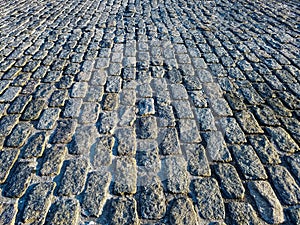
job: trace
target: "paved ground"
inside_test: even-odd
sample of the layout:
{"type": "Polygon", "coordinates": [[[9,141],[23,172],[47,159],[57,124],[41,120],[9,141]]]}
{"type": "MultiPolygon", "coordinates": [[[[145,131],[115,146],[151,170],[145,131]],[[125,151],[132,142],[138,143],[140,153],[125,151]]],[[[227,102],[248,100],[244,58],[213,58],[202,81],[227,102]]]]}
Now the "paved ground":
{"type": "Polygon", "coordinates": [[[180,0],[135,0],[56,0],[6,0],[0,2],[0,145],[0,224],[110,224],[114,225],[139,224],[147,225],[244,224],[300,224],[300,99],[300,26],[300,1],[216,0],[212,1],[180,0]]]}

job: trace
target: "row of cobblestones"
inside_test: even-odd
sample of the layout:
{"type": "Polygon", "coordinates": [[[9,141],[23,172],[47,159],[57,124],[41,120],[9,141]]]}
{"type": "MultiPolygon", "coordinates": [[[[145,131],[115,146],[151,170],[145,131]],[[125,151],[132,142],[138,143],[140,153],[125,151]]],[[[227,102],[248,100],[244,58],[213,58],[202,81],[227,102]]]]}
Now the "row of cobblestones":
{"type": "Polygon", "coordinates": [[[300,224],[300,75],[299,26],[300,4],[295,0],[284,1],[216,0],[207,1],[183,0],[104,0],[30,1],[0,1],[0,224],[97,224],[129,225],[267,224],[300,224]]]}

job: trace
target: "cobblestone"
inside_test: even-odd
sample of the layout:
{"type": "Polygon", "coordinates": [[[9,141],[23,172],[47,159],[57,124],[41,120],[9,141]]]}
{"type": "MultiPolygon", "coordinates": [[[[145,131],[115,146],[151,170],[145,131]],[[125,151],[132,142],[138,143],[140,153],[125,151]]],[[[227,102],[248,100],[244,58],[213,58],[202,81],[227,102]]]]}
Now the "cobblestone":
{"type": "Polygon", "coordinates": [[[299,202],[300,166],[299,152],[300,80],[297,20],[300,4],[296,1],[253,1],[231,0],[193,1],[174,0],[116,1],[106,0],[24,1],[1,1],[0,6],[0,80],[0,190],[0,224],[110,224],[114,225],[229,224],[299,224],[299,202]]]}

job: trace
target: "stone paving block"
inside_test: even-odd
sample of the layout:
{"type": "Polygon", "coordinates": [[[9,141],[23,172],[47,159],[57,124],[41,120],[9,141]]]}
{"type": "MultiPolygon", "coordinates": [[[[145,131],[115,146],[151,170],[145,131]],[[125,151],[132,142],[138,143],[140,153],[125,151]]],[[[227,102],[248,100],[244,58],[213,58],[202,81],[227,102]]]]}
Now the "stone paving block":
{"type": "Polygon", "coordinates": [[[118,126],[133,126],[136,120],[136,108],[132,106],[126,106],[122,105],[119,107],[118,114],[118,126]]]}
{"type": "Polygon", "coordinates": [[[120,92],[121,88],[121,86],[122,82],[121,77],[117,76],[108,76],[107,79],[105,87],[105,91],[109,93],[116,93],[120,92]]]}
{"type": "Polygon", "coordinates": [[[228,149],[224,139],[223,134],[219,131],[215,131],[217,132],[209,132],[203,133],[203,135],[206,151],[207,149],[207,155],[209,160],[216,161],[224,162],[228,162],[232,160],[231,155],[228,149]]]}
{"type": "Polygon", "coordinates": [[[249,135],[248,138],[251,144],[258,155],[263,164],[277,164],[281,162],[279,155],[274,146],[269,141],[266,136],[262,135],[249,135]]]}
{"type": "Polygon", "coordinates": [[[188,100],[189,97],[186,90],[185,86],[184,86],[181,84],[174,84],[170,86],[171,97],[175,100],[188,100]]]}
{"type": "Polygon", "coordinates": [[[26,203],[22,217],[23,222],[28,223],[44,223],[47,212],[50,207],[51,203],[51,199],[54,189],[56,185],[54,182],[46,182],[44,183],[39,183],[32,188],[26,199],[26,203]]]}
{"type": "Polygon", "coordinates": [[[258,119],[260,123],[260,124],[265,125],[273,126],[280,125],[280,123],[278,119],[276,118],[275,113],[270,107],[266,106],[261,106],[263,107],[254,107],[252,108],[254,113],[258,119]]]}
{"type": "Polygon", "coordinates": [[[273,166],[269,168],[270,177],[275,188],[282,202],[287,205],[291,205],[298,204],[300,199],[300,189],[298,185],[296,183],[294,179],[286,168],[282,166],[276,165],[278,166],[273,166]]]}
{"type": "Polygon", "coordinates": [[[180,119],[193,119],[194,117],[193,113],[190,106],[189,101],[177,100],[179,101],[174,101],[173,100],[172,105],[174,108],[175,116],[180,119]]]}
{"type": "Polygon", "coordinates": [[[138,104],[139,114],[139,115],[144,116],[151,115],[155,114],[154,99],[152,98],[145,98],[141,100],[140,100],[138,104]]]}
{"type": "Polygon", "coordinates": [[[242,111],[235,114],[237,120],[245,132],[249,134],[258,133],[263,133],[263,131],[261,127],[260,127],[258,123],[255,119],[252,113],[248,111],[242,111]]]}
{"type": "Polygon", "coordinates": [[[60,120],[56,123],[58,123],[57,127],[54,131],[52,138],[52,143],[57,144],[64,144],[70,142],[72,139],[72,135],[74,134],[77,123],[76,121],[71,119],[66,119],[68,120],[60,120]]]}
{"type": "Polygon", "coordinates": [[[15,224],[16,217],[17,213],[17,204],[12,203],[8,203],[2,202],[0,204],[0,223],[2,224],[11,225],[15,224]]]}
{"type": "Polygon", "coordinates": [[[260,215],[267,223],[274,224],[280,223],[284,222],[284,218],[283,209],[273,190],[270,185],[267,181],[255,181],[248,183],[248,188],[252,197],[253,197],[257,207],[260,215]]]}
{"type": "Polygon", "coordinates": [[[7,181],[3,191],[4,196],[14,198],[23,196],[30,183],[33,171],[33,167],[27,162],[17,162],[12,169],[11,174],[8,178],[9,178],[7,181]]]}
{"type": "Polygon", "coordinates": [[[218,179],[220,183],[220,187],[223,195],[225,198],[236,199],[242,199],[244,198],[245,190],[243,186],[242,182],[235,168],[235,167],[230,164],[217,164],[214,168],[218,179]]]}
{"type": "Polygon", "coordinates": [[[4,183],[8,176],[10,172],[10,171],[14,165],[20,152],[18,149],[14,149],[12,150],[8,150],[0,151],[0,162],[2,166],[1,165],[0,172],[0,182],[1,184],[4,183]]]}
{"type": "Polygon", "coordinates": [[[60,180],[60,185],[57,190],[58,195],[63,196],[77,195],[83,191],[84,186],[87,175],[89,164],[86,158],[78,158],[77,159],[73,159],[67,162],[67,164],[65,170],[62,175],[61,182],[60,180]]]}
{"type": "Polygon", "coordinates": [[[137,97],[144,98],[151,98],[152,96],[152,92],[153,92],[151,87],[150,84],[146,83],[147,84],[142,84],[138,85],[136,89],[137,97]]]}
{"type": "Polygon", "coordinates": [[[58,175],[62,166],[64,159],[64,157],[67,151],[66,147],[58,145],[54,145],[49,148],[46,149],[43,155],[43,158],[40,170],[40,174],[43,176],[53,176],[58,175]]]}
{"type": "Polygon", "coordinates": [[[10,147],[21,147],[26,141],[30,134],[32,130],[32,125],[28,123],[20,123],[16,125],[7,139],[6,138],[5,146],[10,147]]]}
{"type": "Polygon", "coordinates": [[[152,116],[147,116],[149,117],[142,117],[137,119],[136,128],[136,130],[137,138],[144,139],[155,139],[157,136],[157,125],[156,118],[152,116]]]}
{"type": "Polygon", "coordinates": [[[190,174],[194,176],[210,176],[211,172],[209,164],[204,147],[202,145],[198,144],[185,144],[183,147],[185,153],[187,157],[188,168],[187,166],[187,168],[190,174]]]}
{"type": "Polygon", "coordinates": [[[22,120],[35,120],[39,118],[40,114],[46,103],[46,101],[42,99],[35,99],[31,101],[30,101],[28,105],[26,107],[21,117],[22,120]]]}
{"type": "Polygon", "coordinates": [[[111,164],[112,160],[112,155],[113,147],[115,143],[115,141],[113,137],[106,136],[102,136],[98,138],[97,137],[94,148],[91,149],[91,154],[90,152],[91,157],[91,161],[92,165],[96,168],[98,168],[102,166],[108,166],[111,164]]]}
{"type": "Polygon", "coordinates": [[[231,218],[230,223],[234,225],[243,224],[247,225],[254,224],[262,224],[253,208],[249,203],[239,202],[231,202],[227,204],[228,209],[230,218],[231,218]]]}
{"type": "Polygon", "coordinates": [[[182,119],[178,121],[179,133],[179,138],[182,143],[190,143],[195,142],[193,143],[200,142],[202,140],[199,134],[199,130],[198,132],[196,121],[191,119],[182,119]]]}
{"type": "Polygon", "coordinates": [[[287,212],[290,222],[296,225],[299,225],[300,223],[300,207],[296,206],[294,206],[289,208],[288,207],[287,212]]]}
{"type": "Polygon", "coordinates": [[[98,119],[98,115],[99,109],[100,108],[99,104],[95,103],[83,103],[81,106],[81,111],[79,115],[78,122],[78,123],[83,124],[87,124],[96,123],[97,119],[98,119]]]}
{"type": "Polygon", "coordinates": [[[10,87],[8,88],[7,88],[3,94],[1,94],[0,98],[0,102],[10,102],[15,99],[20,92],[22,88],[20,87],[10,87]]]}
{"type": "Polygon", "coordinates": [[[165,216],[166,210],[166,201],[165,196],[163,191],[163,187],[159,179],[160,178],[153,176],[155,177],[143,177],[142,180],[146,180],[145,182],[146,184],[142,183],[141,188],[139,195],[139,202],[140,214],[143,219],[160,219],[165,216]]]}
{"type": "Polygon", "coordinates": [[[213,131],[217,130],[216,125],[215,127],[215,122],[214,117],[210,109],[208,108],[196,108],[195,111],[196,117],[200,127],[201,132],[202,131],[213,131]]]}
{"type": "Polygon", "coordinates": [[[18,121],[19,116],[17,115],[5,115],[7,116],[3,116],[0,121],[0,136],[6,137],[10,133],[12,129],[18,121]]]}
{"type": "Polygon", "coordinates": [[[27,143],[26,143],[22,149],[22,157],[25,158],[41,157],[44,151],[46,140],[46,133],[44,132],[41,132],[33,134],[30,138],[29,138],[27,143]]]}
{"type": "Polygon", "coordinates": [[[80,113],[80,109],[82,104],[82,99],[70,99],[66,101],[65,107],[63,111],[63,116],[67,118],[73,118],[78,117],[80,113]]]}
{"type": "Polygon", "coordinates": [[[136,101],[136,94],[135,90],[127,89],[123,89],[122,91],[121,89],[120,96],[120,102],[122,105],[126,105],[131,106],[135,105],[136,101]]]}
{"type": "Polygon", "coordinates": [[[50,98],[49,102],[49,106],[52,107],[60,107],[64,105],[65,101],[65,100],[67,97],[67,90],[56,90],[58,91],[54,91],[50,98]]]}
{"type": "Polygon", "coordinates": [[[139,220],[137,212],[137,204],[134,198],[131,198],[120,197],[112,199],[110,208],[109,213],[109,223],[107,224],[122,225],[137,225],[139,224],[139,220]]]}
{"type": "Polygon", "coordinates": [[[300,181],[300,159],[299,155],[295,155],[297,154],[290,156],[286,158],[286,160],[290,168],[290,170],[298,181],[300,181]]]}
{"type": "Polygon", "coordinates": [[[59,116],[61,110],[58,108],[47,108],[49,109],[45,109],[42,114],[37,125],[37,129],[44,130],[49,130],[53,129],[57,120],[58,120],[59,116]]]}
{"type": "Polygon", "coordinates": [[[134,129],[130,128],[119,128],[115,131],[115,135],[117,146],[117,154],[121,156],[124,155],[134,155],[136,151],[136,146],[135,133],[134,129]]]}
{"type": "Polygon", "coordinates": [[[278,147],[278,149],[284,152],[291,153],[296,152],[300,150],[299,147],[291,137],[283,128],[279,127],[267,127],[266,129],[269,135],[270,139],[270,141],[278,147]]]}
{"type": "Polygon", "coordinates": [[[217,124],[221,126],[222,130],[224,133],[227,141],[231,144],[240,144],[246,142],[245,134],[243,132],[238,124],[234,118],[233,118],[227,117],[229,118],[222,118],[217,121],[217,124]]]}
{"type": "Polygon", "coordinates": [[[188,92],[189,95],[192,101],[193,105],[197,108],[204,108],[208,106],[208,103],[202,91],[195,91],[191,92],[188,92]]]}
{"type": "Polygon", "coordinates": [[[87,181],[86,188],[83,195],[83,199],[81,204],[82,210],[83,213],[88,216],[94,216],[99,217],[102,210],[105,202],[106,202],[108,190],[111,178],[110,174],[106,172],[98,171],[94,171],[90,173],[89,172],[87,181]]]}
{"type": "Polygon", "coordinates": [[[162,170],[164,173],[165,180],[166,184],[166,191],[170,193],[178,194],[181,193],[187,193],[188,191],[189,179],[187,171],[187,164],[183,156],[178,155],[180,156],[169,156],[162,160],[162,170]]]}
{"type": "Polygon", "coordinates": [[[100,102],[102,99],[104,92],[104,88],[101,86],[89,86],[89,88],[88,89],[85,97],[84,100],[88,102],[100,102]]]}
{"type": "Polygon", "coordinates": [[[164,127],[171,126],[175,126],[175,119],[172,107],[168,105],[156,105],[156,110],[158,115],[157,120],[159,126],[164,127]]]}
{"type": "Polygon", "coordinates": [[[259,158],[252,147],[253,146],[247,145],[241,145],[239,146],[234,146],[231,148],[234,156],[239,167],[243,174],[246,179],[251,179],[255,180],[260,179],[267,179],[268,177],[264,168],[259,158]]]}
{"type": "Polygon", "coordinates": [[[169,220],[171,224],[177,224],[196,225],[197,223],[197,215],[193,206],[193,204],[191,200],[185,197],[183,197],[174,200],[170,209],[169,216],[169,220]]]}
{"type": "Polygon", "coordinates": [[[102,111],[104,112],[100,113],[98,123],[98,129],[100,134],[113,134],[116,126],[118,122],[118,117],[117,112],[113,111],[102,111]]]}
{"type": "Polygon", "coordinates": [[[115,177],[114,181],[113,188],[114,193],[119,195],[128,194],[135,194],[137,190],[136,186],[137,182],[137,171],[136,162],[134,158],[124,157],[117,159],[114,173],[115,177]]]}
{"type": "Polygon", "coordinates": [[[31,96],[22,95],[15,98],[15,99],[10,105],[7,110],[7,113],[12,114],[18,114],[22,113],[29,101],[31,101],[31,96]]]}
{"type": "Polygon", "coordinates": [[[300,142],[300,134],[299,132],[300,128],[300,124],[299,120],[298,120],[295,118],[282,118],[283,123],[287,130],[288,131],[289,131],[294,140],[298,142],[299,144],[300,142]]]}
{"type": "Polygon", "coordinates": [[[176,128],[164,128],[166,129],[161,129],[158,136],[158,139],[160,154],[165,155],[176,155],[181,153],[181,152],[178,135],[176,128]]]}
{"type": "Polygon", "coordinates": [[[200,178],[192,181],[191,186],[192,194],[195,196],[196,204],[198,207],[198,213],[202,218],[212,220],[220,220],[225,218],[225,208],[218,184],[216,180],[212,178],[200,178]]]}
{"type": "Polygon", "coordinates": [[[233,115],[231,110],[228,104],[224,98],[219,98],[215,99],[211,99],[210,102],[212,109],[216,115],[225,117],[233,115]]]}
{"type": "Polygon", "coordinates": [[[75,98],[83,98],[86,94],[88,87],[88,83],[86,82],[77,82],[73,84],[72,89],[70,95],[70,97],[75,98]]]}
{"type": "Polygon", "coordinates": [[[148,139],[150,140],[138,140],[137,143],[137,147],[136,158],[137,162],[138,170],[141,174],[143,172],[147,173],[152,174],[158,173],[161,168],[161,164],[159,156],[158,143],[154,140],[148,139]]]}
{"type": "Polygon", "coordinates": [[[46,219],[45,224],[49,225],[52,224],[57,224],[61,225],[65,224],[74,225],[78,224],[79,217],[80,211],[80,206],[78,200],[74,199],[62,199],[60,200],[59,200],[53,204],[52,205],[47,215],[46,219]]]}
{"type": "Polygon", "coordinates": [[[102,108],[104,110],[113,111],[111,110],[116,110],[118,108],[119,104],[119,94],[115,93],[108,93],[104,95],[104,98],[102,108]]]}

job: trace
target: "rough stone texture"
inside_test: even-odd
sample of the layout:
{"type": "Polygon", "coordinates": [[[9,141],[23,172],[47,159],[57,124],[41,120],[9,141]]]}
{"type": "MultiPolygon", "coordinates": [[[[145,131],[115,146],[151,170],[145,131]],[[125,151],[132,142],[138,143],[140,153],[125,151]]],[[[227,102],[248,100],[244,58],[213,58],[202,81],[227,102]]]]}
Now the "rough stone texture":
{"type": "Polygon", "coordinates": [[[18,149],[14,149],[12,150],[0,151],[0,161],[1,165],[0,170],[0,183],[4,183],[6,179],[7,178],[10,171],[16,161],[18,156],[20,152],[18,149]]]}
{"type": "Polygon", "coordinates": [[[56,121],[59,117],[60,111],[62,111],[58,108],[49,108],[45,110],[44,110],[39,120],[39,122],[37,126],[37,129],[45,130],[49,130],[53,129],[54,126],[56,121]]]}
{"type": "Polygon", "coordinates": [[[256,181],[248,183],[248,187],[251,195],[254,199],[259,212],[262,218],[268,223],[275,224],[284,222],[284,218],[283,209],[280,203],[270,185],[267,181],[256,181]]]}
{"type": "Polygon", "coordinates": [[[299,225],[300,223],[300,207],[298,206],[293,206],[295,207],[291,207],[287,209],[287,213],[290,221],[292,224],[299,225]]]}
{"type": "Polygon", "coordinates": [[[136,163],[135,159],[126,157],[122,157],[122,158],[117,159],[115,170],[114,191],[115,194],[132,194],[136,193],[137,173],[136,163]]]}
{"type": "Polygon", "coordinates": [[[225,136],[228,142],[232,144],[240,144],[244,142],[246,142],[245,134],[243,132],[234,118],[223,118],[217,121],[218,123],[221,127],[225,134],[225,136]]]}
{"type": "Polygon", "coordinates": [[[40,174],[44,176],[53,176],[59,174],[61,168],[63,163],[64,157],[67,151],[66,147],[57,145],[54,146],[46,149],[43,155],[43,160],[40,171],[40,174]]]}
{"type": "Polygon", "coordinates": [[[245,132],[249,134],[258,133],[263,133],[263,131],[261,127],[260,127],[258,123],[255,119],[252,113],[247,111],[242,111],[238,113],[237,112],[236,116],[239,123],[245,132]]]}
{"type": "Polygon", "coordinates": [[[200,130],[203,131],[213,131],[217,130],[216,125],[215,127],[215,122],[214,117],[210,109],[208,108],[197,108],[195,112],[196,112],[196,117],[198,121],[200,126],[200,130]]]}
{"type": "Polygon", "coordinates": [[[109,173],[100,171],[95,171],[88,174],[88,177],[85,192],[84,190],[83,198],[81,206],[82,206],[83,213],[88,216],[94,216],[98,217],[102,211],[102,209],[106,200],[107,196],[107,192],[109,187],[109,183],[111,178],[109,173]]]}
{"type": "Polygon", "coordinates": [[[224,219],[225,217],[225,209],[221,194],[219,188],[218,184],[216,180],[212,178],[199,178],[201,179],[197,179],[193,180],[191,185],[192,193],[195,197],[197,206],[199,207],[198,212],[201,217],[205,219],[213,220],[217,220],[224,219]]]}
{"type": "Polygon", "coordinates": [[[7,139],[5,143],[6,146],[9,147],[21,147],[25,143],[31,132],[32,127],[30,124],[26,123],[20,123],[16,125],[12,132],[7,139]]]}
{"type": "Polygon", "coordinates": [[[25,223],[43,223],[45,219],[46,215],[47,212],[50,207],[51,203],[51,197],[53,193],[56,184],[52,182],[50,183],[39,183],[33,187],[28,195],[26,202],[25,208],[23,213],[22,218],[25,223]]]}
{"type": "Polygon", "coordinates": [[[178,136],[177,130],[174,128],[166,128],[161,130],[158,136],[160,153],[163,155],[173,155],[180,154],[181,152],[178,136]]]}
{"type": "Polygon", "coordinates": [[[1,201],[0,206],[0,223],[3,224],[11,225],[15,224],[15,222],[17,211],[17,204],[9,203],[3,203],[1,201]]]}
{"type": "Polygon", "coordinates": [[[38,119],[43,108],[46,102],[42,99],[36,99],[38,100],[33,100],[29,102],[29,103],[26,107],[21,117],[22,120],[34,120],[38,119]]]}
{"type": "Polygon", "coordinates": [[[46,133],[44,132],[38,132],[40,133],[36,133],[30,137],[28,142],[27,143],[22,149],[22,156],[25,158],[41,157],[44,151],[45,147],[46,137],[46,133]]]}
{"type": "Polygon", "coordinates": [[[197,223],[197,218],[196,213],[194,209],[192,201],[190,199],[186,198],[182,197],[184,198],[179,198],[174,200],[172,203],[172,205],[169,212],[169,220],[171,224],[186,225],[196,225],[197,223]]]}
{"type": "Polygon", "coordinates": [[[276,165],[278,166],[270,167],[269,169],[270,177],[275,188],[281,201],[285,204],[287,205],[291,205],[298,204],[300,200],[300,189],[298,185],[296,183],[294,179],[286,168],[282,166],[276,165]]]}
{"type": "Polygon", "coordinates": [[[199,134],[195,120],[187,119],[181,119],[179,122],[178,126],[179,128],[179,138],[182,144],[183,143],[193,143],[201,142],[201,138],[199,134]]]}
{"type": "Polygon", "coordinates": [[[246,179],[255,179],[253,180],[260,179],[266,179],[268,178],[265,170],[259,158],[256,154],[252,146],[246,145],[242,145],[240,146],[233,146],[232,149],[233,154],[238,165],[243,174],[246,179]]]}
{"type": "Polygon", "coordinates": [[[144,117],[138,118],[137,123],[136,131],[137,135],[137,138],[144,139],[155,139],[157,136],[157,125],[156,118],[151,116],[147,116],[149,117],[144,117]]]}
{"type": "Polygon", "coordinates": [[[69,120],[59,120],[58,123],[57,127],[54,132],[52,139],[52,143],[57,144],[62,143],[62,144],[70,142],[72,138],[72,136],[75,131],[75,130],[77,123],[75,120],[67,119],[69,120]]]}
{"type": "Polygon", "coordinates": [[[228,210],[231,219],[230,222],[230,224],[237,225],[241,224],[245,225],[258,224],[263,224],[258,218],[253,208],[250,204],[241,202],[231,202],[227,204],[228,210]]]}
{"type": "Polygon", "coordinates": [[[230,164],[217,164],[215,167],[215,171],[219,181],[220,181],[220,187],[224,197],[229,198],[235,198],[242,199],[244,196],[245,190],[237,172],[235,168],[235,167],[230,164]]]}
{"type": "Polygon", "coordinates": [[[94,146],[94,147],[91,148],[90,156],[92,165],[96,168],[98,168],[102,166],[108,166],[111,164],[112,160],[112,151],[115,141],[113,137],[103,136],[102,136],[98,138],[97,139],[94,146]]]}
{"type": "Polygon", "coordinates": [[[60,182],[60,186],[58,188],[58,194],[66,196],[75,195],[79,194],[83,189],[84,188],[85,180],[87,175],[88,167],[89,165],[87,160],[83,158],[78,158],[69,161],[66,166],[66,168],[62,176],[62,178],[60,182]]]}
{"type": "Polygon", "coordinates": [[[165,215],[166,209],[166,205],[165,201],[166,201],[164,194],[162,185],[160,182],[158,177],[142,177],[141,180],[144,181],[145,179],[145,183],[146,184],[142,183],[141,188],[139,195],[139,199],[140,213],[143,219],[160,219],[165,215]]]}
{"type": "Polygon", "coordinates": [[[54,224],[61,225],[66,224],[75,225],[78,223],[78,219],[80,211],[80,206],[78,200],[70,199],[63,199],[54,203],[51,207],[47,215],[46,221],[45,224],[54,224]]]}

